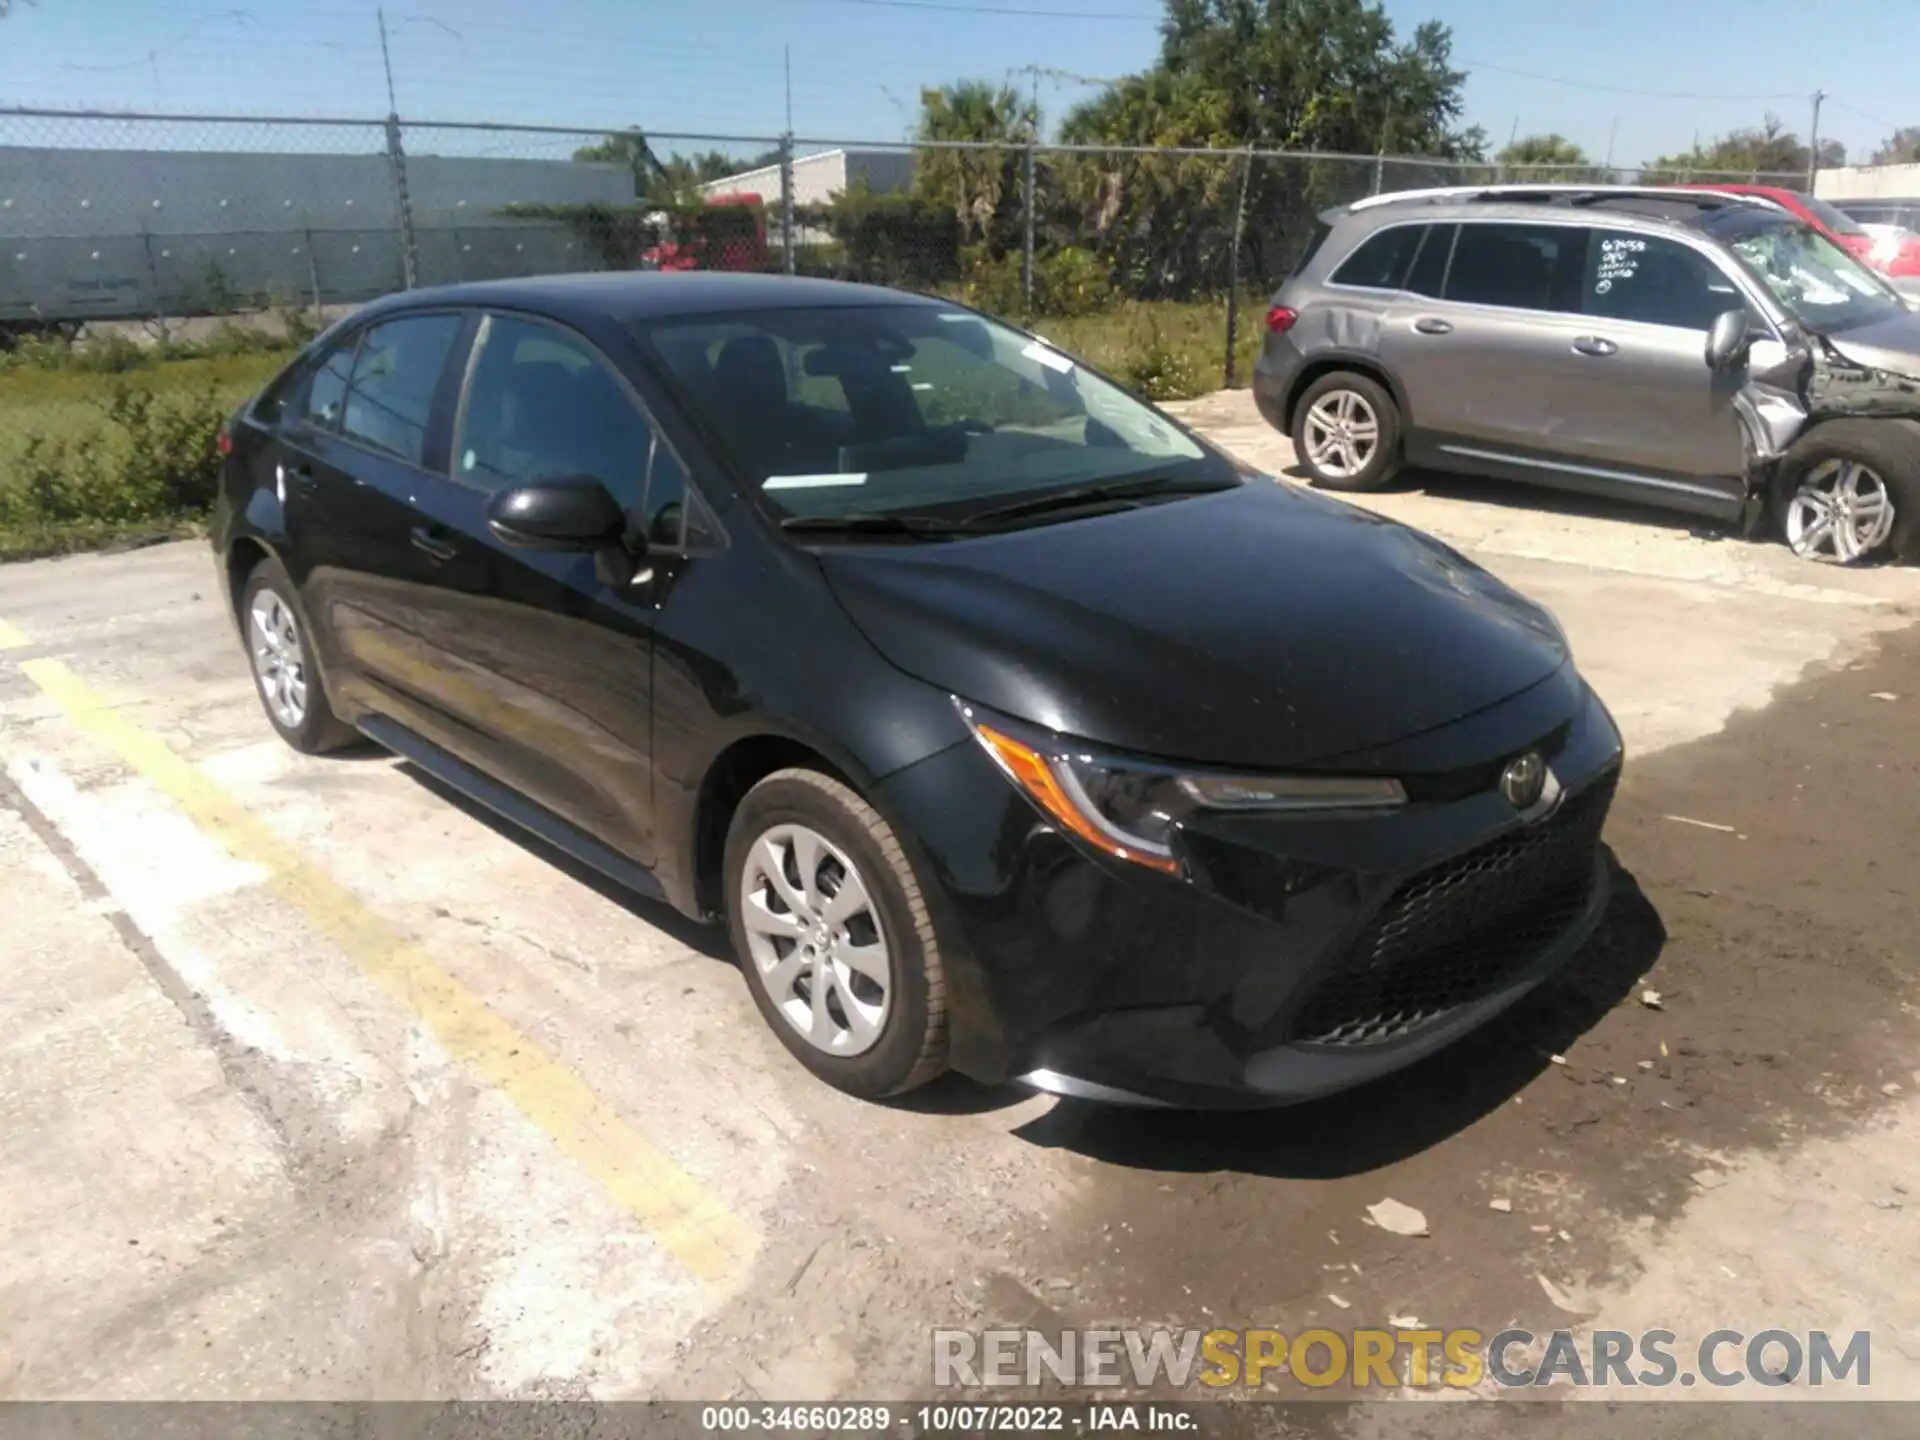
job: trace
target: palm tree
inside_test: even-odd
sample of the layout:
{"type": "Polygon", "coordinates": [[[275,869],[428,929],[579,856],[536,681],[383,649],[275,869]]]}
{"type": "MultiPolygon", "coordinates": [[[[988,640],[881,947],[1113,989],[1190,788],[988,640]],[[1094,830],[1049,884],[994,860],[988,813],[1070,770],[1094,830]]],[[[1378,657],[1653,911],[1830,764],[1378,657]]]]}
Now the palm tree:
{"type": "Polygon", "coordinates": [[[953,209],[964,241],[987,238],[995,227],[995,220],[1018,192],[1018,150],[1038,131],[1037,111],[1011,87],[972,79],[921,91],[922,111],[915,138],[923,142],[966,142],[1007,146],[1006,150],[927,148],[916,153],[915,192],[921,199],[953,209]]]}

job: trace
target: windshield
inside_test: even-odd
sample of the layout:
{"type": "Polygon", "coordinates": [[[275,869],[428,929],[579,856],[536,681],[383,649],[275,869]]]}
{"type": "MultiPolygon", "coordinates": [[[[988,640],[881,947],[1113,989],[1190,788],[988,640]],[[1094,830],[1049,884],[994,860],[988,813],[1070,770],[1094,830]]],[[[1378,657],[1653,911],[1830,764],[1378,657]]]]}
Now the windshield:
{"type": "Polygon", "coordinates": [[[1831,234],[1848,237],[1859,237],[1866,233],[1857,221],[1827,202],[1811,195],[1801,194],[1795,197],[1803,207],[1819,221],[1831,234]]]}
{"type": "Polygon", "coordinates": [[[924,304],[808,308],[674,319],[646,325],[643,334],[710,431],[726,445],[775,517],[926,515],[955,516],[1061,488],[1120,481],[1234,479],[1233,469],[1159,414],[1045,343],[958,308],[924,304]]]}
{"type": "Polygon", "coordinates": [[[1745,209],[1729,209],[1707,221],[1708,232],[1725,242],[1746,268],[1762,282],[1790,317],[1814,333],[1835,333],[1907,313],[1903,304],[1880,278],[1810,226],[1784,216],[1745,209]]]}

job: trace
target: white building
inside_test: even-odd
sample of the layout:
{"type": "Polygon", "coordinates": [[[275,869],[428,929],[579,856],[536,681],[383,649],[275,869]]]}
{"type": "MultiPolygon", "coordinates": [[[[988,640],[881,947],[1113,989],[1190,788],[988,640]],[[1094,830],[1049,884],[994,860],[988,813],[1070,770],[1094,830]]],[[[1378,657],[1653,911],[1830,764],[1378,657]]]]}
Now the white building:
{"type": "Polygon", "coordinates": [[[1920,196],[1920,164],[1901,164],[1897,165],[1836,167],[1820,170],[1815,179],[1815,193],[1820,198],[1834,200],[1865,200],[1881,198],[1908,198],[1920,196]]]}
{"type": "MultiPolygon", "coordinates": [[[[863,180],[875,194],[905,192],[912,183],[913,159],[911,152],[835,149],[795,158],[792,163],[793,201],[797,206],[827,203],[856,180],[863,180]]],[[[706,183],[699,188],[707,198],[747,194],[756,195],[769,207],[782,203],[780,166],[770,165],[706,183]]]]}

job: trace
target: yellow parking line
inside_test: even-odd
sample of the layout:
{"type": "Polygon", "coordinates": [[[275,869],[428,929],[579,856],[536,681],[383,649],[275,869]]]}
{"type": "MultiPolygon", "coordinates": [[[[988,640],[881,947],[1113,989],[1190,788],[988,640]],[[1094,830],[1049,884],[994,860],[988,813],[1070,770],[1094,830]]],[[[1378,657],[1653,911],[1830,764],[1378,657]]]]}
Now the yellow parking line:
{"type": "Polygon", "coordinates": [[[0,618],[0,651],[23,648],[33,643],[27,634],[5,620],[0,618]]]}
{"type": "Polygon", "coordinates": [[[387,925],[330,875],[309,861],[187,760],[119,713],[60,660],[24,660],[18,668],[80,729],[103,744],[174,802],[206,833],[237,858],[266,868],[272,886],[380,986],[418,1017],[453,1055],[494,1084],[689,1271],[712,1287],[729,1288],[742,1278],[758,1247],[757,1233],[595,1094],[588,1085],[387,925]]]}

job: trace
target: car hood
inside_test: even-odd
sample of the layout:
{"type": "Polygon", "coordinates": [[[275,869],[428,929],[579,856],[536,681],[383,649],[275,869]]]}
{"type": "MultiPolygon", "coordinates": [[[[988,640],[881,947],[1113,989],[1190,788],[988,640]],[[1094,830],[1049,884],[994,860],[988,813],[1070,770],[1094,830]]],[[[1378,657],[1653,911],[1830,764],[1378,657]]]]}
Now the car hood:
{"type": "Polygon", "coordinates": [[[1407,737],[1489,707],[1542,681],[1568,660],[1552,617],[1443,544],[1365,511],[1264,478],[1218,494],[940,545],[831,547],[819,555],[830,585],[858,627],[900,669],[966,699],[1061,733],[1144,755],[1233,766],[1274,767],[1307,763],[1407,737]]]}
{"type": "Polygon", "coordinates": [[[1909,312],[1880,321],[1831,334],[1825,337],[1828,344],[1844,358],[1856,364],[1909,376],[1920,376],[1920,313],[1909,312]]]}

